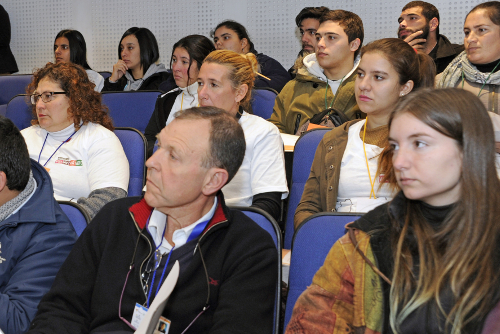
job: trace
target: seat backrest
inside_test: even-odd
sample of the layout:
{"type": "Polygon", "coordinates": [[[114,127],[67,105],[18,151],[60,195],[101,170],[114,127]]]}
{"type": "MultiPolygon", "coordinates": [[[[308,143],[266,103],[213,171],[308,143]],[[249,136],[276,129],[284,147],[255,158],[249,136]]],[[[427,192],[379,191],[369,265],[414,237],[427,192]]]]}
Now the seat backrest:
{"type": "Polygon", "coordinates": [[[130,176],[128,190],[128,196],[140,196],[145,183],[145,176],[146,170],[145,166],[146,156],[146,140],[143,134],[135,128],[121,128],[117,127],[114,132],[120,141],[129,163],[130,172],[130,176]]]}
{"type": "Polygon", "coordinates": [[[1,116],[5,116],[6,114],[7,104],[2,104],[4,105],[0,105],[0,114],[1,116]]]}
{"type": "Polygon", "coordinates": [[[90,218],[87,212],[78,204],[73,202],[65,201],[58,201],[61,208],[70,220],[78,236],[80,236],[83,231],[87,226],[90,222],[90,218]]]}
{"type": "Polygon", "coordinates": [[[270,234],[274,242],[277,249],[278,257],[278,277],[275,296],[274,328],[273,333],[276,334],[279,332],[279,320],[281,301],[281,280],[282,275],[281,256],[281,231],[276,221],[266,212],[260,209],[251,207],[230,207],[233,209],[237,209],[243,212],[247,216],[255,222],[270,234]]]}
{"type": "Polygon", "coordinates": [[[33,75],[29,74],[24,74],[22,75],[0,75],[0,104],[6,104],[15,96],[19,94],[26,94],[26,88],[32,80],[33,75]]]}
{"type": "Polygon", "coordinates": [[[31,126],[31,121],[33,118],[32,111],[32,107],[27,100],[28,98],[26,94],[21,94],[23,95],[18,95],[12,98],[7,105],[5,116],[13,121],[14,124],[21,130],[31,126]]]}
{"type": "Polygon", "coordinates": [[[252,90],[251,105],[253,114],[261,117],[267,120],[270,118],[273,112],[273,108],[275,103],[276,96],[278,95],[276,91],[271,88],[255,88],[252,90]]]}
{"type": "Polygon", "coordinates": [[[103,92],[102,97],[103,103],[108,106],[111,118],[112,117],[115,127],[130,127],[135,128],[144,133],[146,127],[154,111],[156,100],[160,92],[158,91],[128,91],[124,92],[103,92]]]}
{"type": "Polygon", "coordinates": [[[105,79],[106,79],[110,77],[112,73],[108,71],[103,71],[101,72],[97,72],[105,79]]]}
{"type": "Polygon", "coordinates": [[[284,327],[286,327],[291,317],[293,308],[297,299],[304,290],[312,283],[312,279],[314,275],[323,264],[326,257],[329,251],[337,240],[345,234],[345,225],[350,222],[357,220],[362,214],[354,213],[318,213],[305,220],[298,228],[293,239],[289,276],[289,289],[287,298],[284,327]]]}
{"type": "Polygon", "coordinates": [[[287,216],[286,214],[284,249],[290,249],[294,232],[294,215],[297,207],[301,199],[305,184],[309,176],[312,164],[316,150],[323,137],[330,129],[314,129],[303,134],[296,143],[294,150],[292,173],[292,179],[288,201],[287,216]]]}

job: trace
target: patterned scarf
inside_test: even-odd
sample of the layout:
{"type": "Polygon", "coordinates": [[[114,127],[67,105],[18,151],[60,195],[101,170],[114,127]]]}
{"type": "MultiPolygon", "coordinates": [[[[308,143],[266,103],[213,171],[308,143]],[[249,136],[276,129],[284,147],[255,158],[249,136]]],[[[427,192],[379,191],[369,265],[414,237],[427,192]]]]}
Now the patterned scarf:
{"type": "Polygon", "coordinates": [[[2,222],[11,215],[14,211],[18,209],[32,193],[36,185],[36,183],[33,177],[33,174],[30,170],[29,180],[24,190],[17,196],[11,200],[0,206],[0,222],[2,222]]]}
{"type": "MultiPolygon", "coordinates": [[[[438,88],[455,87],[462,79],[462,74],[466,80],[473,83],[484,84],[489,74],[480,72],[468,59],[465,51],[463,51],[450,63],[441,76],[440,80],[437,82],[436,87],[438,88]]],[[[500,71],[492,73],[488,80],[487,84],[500,85],[500,71]]]]}

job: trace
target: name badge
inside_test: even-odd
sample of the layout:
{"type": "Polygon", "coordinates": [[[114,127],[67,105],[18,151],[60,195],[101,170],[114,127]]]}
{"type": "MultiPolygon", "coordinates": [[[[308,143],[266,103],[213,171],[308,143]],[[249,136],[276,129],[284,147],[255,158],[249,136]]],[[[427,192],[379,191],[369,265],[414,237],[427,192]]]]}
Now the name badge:
{"type": "MultiPolygon", "coordinates": [[[[131,323],[133,327],[138,328],[148,310],[149,309],[144,306],[137,303],[136,303],[133,314],[131,323]]],[[[159,320],[155,328],[154,334],[168,334],[171,325],[171,321],[162,316],[159,320]]]]}

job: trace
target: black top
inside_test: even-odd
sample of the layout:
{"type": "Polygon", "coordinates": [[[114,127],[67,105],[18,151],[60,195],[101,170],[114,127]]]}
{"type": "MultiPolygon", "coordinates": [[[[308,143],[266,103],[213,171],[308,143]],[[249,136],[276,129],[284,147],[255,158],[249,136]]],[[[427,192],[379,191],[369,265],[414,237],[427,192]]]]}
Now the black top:
{"type": "MultiPolygon", "coordinates": [[[[172,72],[157,72],[152,75],[146,79],[144,81],[140,87],[139,87],[138,91],[149,90],[159,90],[160,84],[165,81],[166,81],[172,76],[172,72]]],[[[127,79],[124,74],[118,81],[114,82],[110,82],[109,78],[105,78],[104,85],[102,92],[111,91],[123,91],[127,83],[127,79]]]]}
{"type": "MultiPolygon", "coordinates": [[[[392,201],[378,207],[364,215],[350,226],[370,234],[370,243],[375,259],[375,264],[383,274],[392,280],[394,259],[391,247],[390,234],[391,218],[404,224],[406,202],[407,200],[401,190],[392,201]]],[[[443,333],[445,319],[438,310],[434,302],[430,302],[421,307],[406,318],[401,327],[401,333],[443,333]]],[[[433,228],[438,229],[449,214],[453,209],[454,205],[435,207],[421,202],[420,207],[423,216],[433,228]]],[[[381,279],[382,284],[384,305],[384,318],[383,333],[393,334],[389,321],[390,307],[389,303],[390,285],[381,279]]],[[[447,286],[439,296],[445,311],[449,312],[454,303],[451,291],[447,286]]],[[[464,333],[481,333],[487,313],[481,321],[477,321],[466,326],[464,333]]],[[[413,258],[416,264],[413,269],[415,275],[418,276],[418,254],[414,253],[413,258]]],[[[416,243],[409,236],[407,242],[416,243]]],[[[410,249],[416,249],[416,245],[410,245],[410,249]]]]}
{"type": "Polygon", "coordinates": [[[0,5],[0,74],[18,72],[17,64],[15,59],[10,48],[11,32],[11,28],[9,16],[4,7],[0,5]]]}
{"type": "Polygon", "coordinates": [[[476,67],[480,72],[485,73],[491,73],[494,69],[496,74],[500,69],[500,64],[499,66],[500,59],[498,59],[493,62],[486,64],[476,64],[472,63],[472,65],[476,66],[476,67]]]}

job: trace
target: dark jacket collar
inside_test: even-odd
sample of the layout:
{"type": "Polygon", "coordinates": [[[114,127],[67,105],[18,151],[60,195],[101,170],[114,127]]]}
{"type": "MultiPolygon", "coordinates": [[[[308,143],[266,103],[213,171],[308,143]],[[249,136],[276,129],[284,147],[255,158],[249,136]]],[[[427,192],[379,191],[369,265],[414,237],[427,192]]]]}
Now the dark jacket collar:
{"type": "MultiPolygon", "coordinates": [[[[129,208],[130,213],[132,214],[139,229],[141,230],[145,228],[147,221],[151,214],[154,208],[147,204],[143,197],[140,201],[129,208]]],[[[225,204],[222,192],[220,190],[217,194],[218,203],[214,215],[204,230],[203,234],[214,225],[227,221],[229,216],[229,210],[225,204]]]]}
{"type": "Polygon", "coordinates": [[[440,34],[438,37],[437,50],[436,57],[437,59],[451,56],[455,56],[459,53],[456,48],[462,48],[463,51],[463,46],[457,44],[453,44],[448,40],[446,36],[440,34]]]}
{"type": "Polygon", "coordinates": [[[29,200],[24,204],[20,210],[3,221],[0,225],[18,223],[40,222],[43,223],[56,223],[55,202],[53,198],[53,188],[51,179],[45,168],[35,161],[31,159],[31,168],[36,184],[36,190],[29,200]]]}

